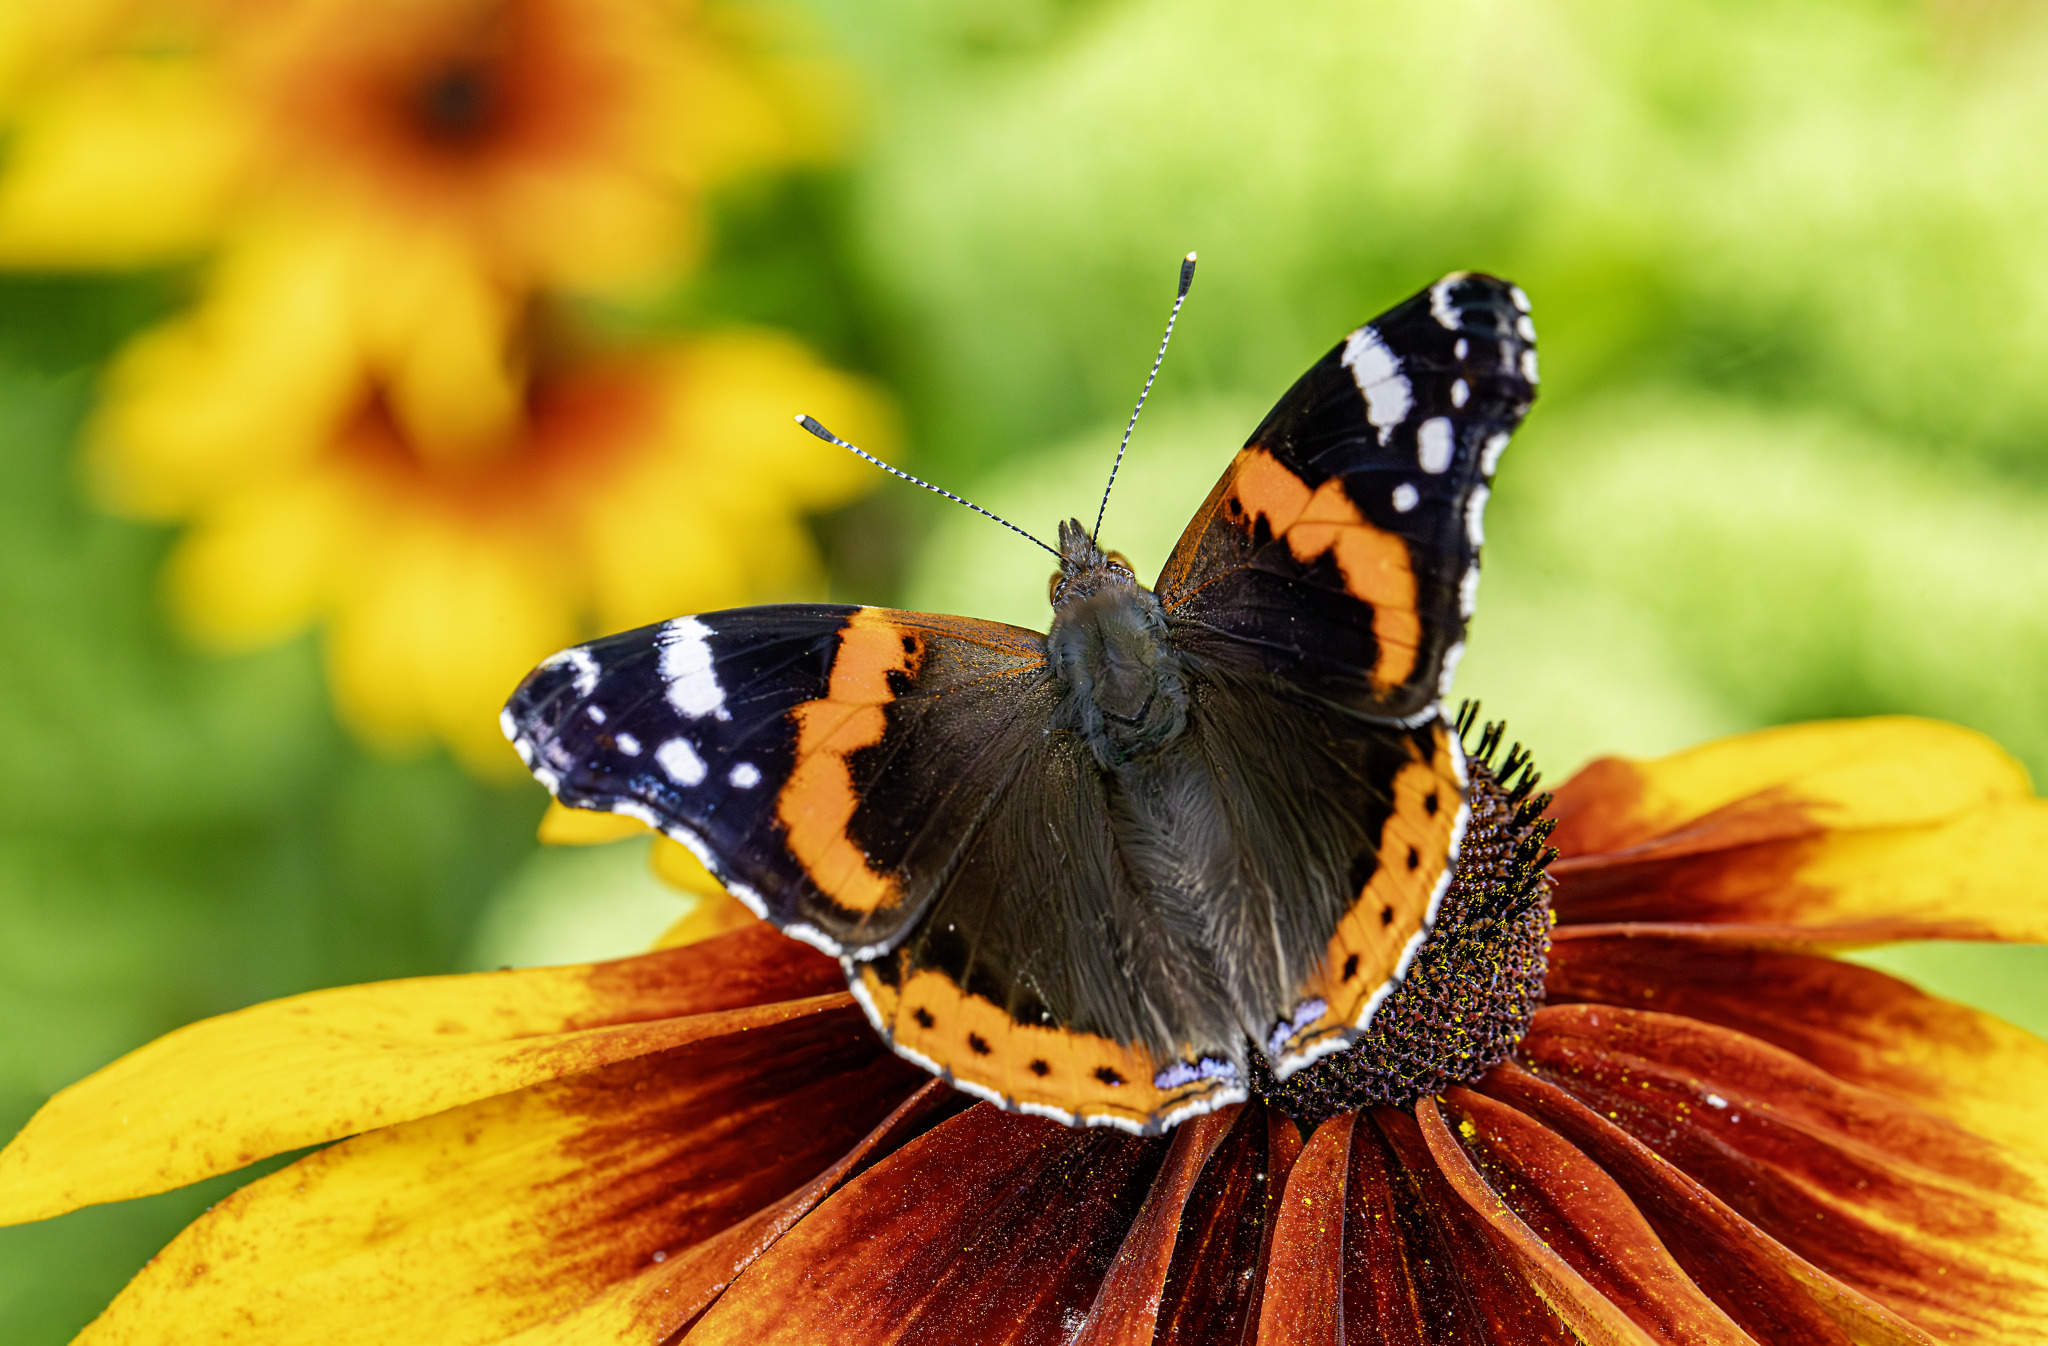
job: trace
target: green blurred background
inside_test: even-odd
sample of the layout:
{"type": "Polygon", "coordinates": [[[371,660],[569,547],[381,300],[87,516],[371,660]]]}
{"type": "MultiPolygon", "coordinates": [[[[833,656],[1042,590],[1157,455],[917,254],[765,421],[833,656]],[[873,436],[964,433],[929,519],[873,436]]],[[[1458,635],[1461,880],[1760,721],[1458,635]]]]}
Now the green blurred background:
{"type": "MultiPolygon", "coordinates": [[[[1508,274],[1531,294],[1543,343],[1543,397],[1504,465],[1489,513],[1486,584],[1460,686],[1535,748],[1553,781],[1598,752],[1660,753],[1710,735],[1811,717],[1911,711],[1983,729],[2041,774],[2048,766],[2048,246],[2048,36],[2037,7],[1991,0],[1585,0],[1252,6],[1215,0],[820,0],[817,13],[867,92],[865,135],[845,165],[726,193],[707,267],[644,322],[770,322],[891,388],[904,406],[915,468],[1040,532],[1091,507],[1170,302],[1176,258],[1196,247],[1203,266],[1108,517],[1105,537],[1150,571],[1266,405],[1347,329],[1451,268],[1508,274]]],[[[171,531],[103,518],[84,504],[72,450],[102,363],[123,338],[180,305],[193,280],[180,271],[111,277],[0,276],[0,1128],[8,1135],[54,1090],[176,1024],[317,985],[631,951],[682,910],[624,846],[537,854],[538,786],[480,786],[441,757],[391,762],[359,749],[332,720],[313,639],[233,660],[190,653],[163,620],[157,574],[171,531]]],[[[1045,558],[987,521],[895,484],[816,524],[838,595],[1041,623],[1045,558]]],[[[0,1233],[0,1341],[66,1340],[173,1231],[239,1179],[0,1233]]],[[[2039,1030],[2048,1024],[2038,951],[1912,948],[1871,957],[2039,1030]]]]}

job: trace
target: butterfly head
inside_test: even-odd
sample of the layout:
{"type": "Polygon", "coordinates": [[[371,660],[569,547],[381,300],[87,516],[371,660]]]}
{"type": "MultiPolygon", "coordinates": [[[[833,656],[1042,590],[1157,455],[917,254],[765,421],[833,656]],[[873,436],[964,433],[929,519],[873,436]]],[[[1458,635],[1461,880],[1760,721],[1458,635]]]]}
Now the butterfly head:
{"type": "Polygon", "coordinates": [[[1080,520],[1070,519],[1059,526],[1061,568],[1049,578],[1049,598],[1056,611],[1076,602],[1105,592],[1138,590],[1139,586],[1130,563],[1120,552],[1103,552],[1080,520]]]}

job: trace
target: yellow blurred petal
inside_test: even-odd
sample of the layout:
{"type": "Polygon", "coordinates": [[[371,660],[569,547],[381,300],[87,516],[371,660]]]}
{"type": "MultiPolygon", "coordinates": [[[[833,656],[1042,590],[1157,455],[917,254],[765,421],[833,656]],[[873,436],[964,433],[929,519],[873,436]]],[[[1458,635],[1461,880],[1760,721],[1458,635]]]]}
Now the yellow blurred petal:
{"type": "Polygon", "coordinates": [[[438,230],[414,229],[391,234],[366,232],[358,238],[352,298],[365,359],[378,376],[407,446],[429,466],[461,465],[502,451],[516,436],[525,393],[524,373],[512,356],[518,311],[515,296],[487,277],[477,250],[438,230]]]}
{"type": "Polygon", "coordinates": [[[661,935],[651,947],[657,950],[681,947],[701,942],[759,922],[759,918],[728,893],[722,891],[714,894],[700,894],[696,906],[689,915],[678,921],[661,935]]]}
{"type": "Polygon", "coordinates": [[[293,634],[314,620],[329,589],[334,545],[342,530],[345,505],[324,475],[308,472],[267,488],[252,489],[209,512],[183,535],[170,558],[166,574],[167,590],[181,626],[201,643],[224,651],[257,648],[293,634]]]}
{"type": "Polygon", "coordinates": [[[508,212],[523,237],[520,246],[548,283],[582,289],[617,290],[646,284],[698,259],[704,240],[700,214],[677,199],[677,192],[637,171],[612,170],[537,176],[524,183],[508,212]]]}
{"type": "Polygon", "coordinates": [[[638,819],[619,814],[567,807],[552,800],[538,827],[537,838],[545,845],[583,845],[602,844],[645,834],[651,829],[638,819]]]}
{"type": "Polygon", "coordinates": [[[263,233],[244,240],[225,255],[209,280],[207,296],[197,313],[146,334],[124,350],[109,373],[103,402],[88,433],[89,462],[99,496],[115,510],[150,517],[176,517],[281,469],[309,460],[326,445],[361,384],[360,355],[344,295],[352,279],[347,256],[328,239],[263,233]]]}
{"type": "MultiPolygon", "coordinates": [[[[172,1241],[78,1340],[82,1345],[203,1342],[298,1346],[367,1342],[486,1343],[567,1312],[636,1276],[660,1276],[662,1262],[801,1187],[854,1146],[908,1093],[904,1066],[855,1038],[869,1031],[847,996],[833,995],[731,1015],[727,1036],[375,1131],[332,1147],[238,1191],[172,1241]],[[764,1071],[782,1087],[759,1088],[764,1071]]],[[[680,1323],[641,1338],[661,1341],[680,1323]]]]}
{"type": "Polygon", "coordinates": [[[510,540],[449,514],[423,510],[386,521],[371,519],[353,542],[357,554],[346,559],[351,585],[331,626],[327,658],[336,699],[346,721],[370,741],[401,749],[432,735],[450,744],[467,767],[485,774],[511,778],[521,769],[499,727],[499,711],[510,692],[539,659],[572,642],[576,629],[556,574],[522,554],[510,540]]]}
{"type": "Polygon", "coordinates": [[[1591,764],[1560,789],[1551,812],[1561,820],[1553,841],[1567,858],[1640,846],[1657,838],[1659,853],[1674,853],[1697,844],[1721,846],[1829,830],[1887,828],[1937,822],[1991,800],[2031,796],[2032,789],[2024,768],[1982,734],[1950,724],[1906,717],[1878,717],[1787,726],[1727,738],[1653,761],[1601,760],[1591,764]]]}
{"type": "Polygon", "coordinates": [[[724,894],[724,887],[689,849],[668,836],[659,836],[649,854],[649,863],[654,873],[667,884],[683,891],[703,895],[724,894]]]}
{"type": "MultiPolygon", "coordinates": [[[[54,1096],[0,1155],[0,1225],[41,1219],[73,1208],[168,1190],[279,1152],[379,1127],[681,1043],[752,1020],[755,1010],[713,1010],[773,993],[735,990],[747,977],[731,972],[692,976],[694,952],[652,954],[611,963],[417,979],[310,993],[207,1020],[169,1034],[54,1096]]],[[[789,958],[777,942],[759,952],[796,995],[815,995],[837,983],[836,968],[810,969],[789,958]]]]}
{"type": "Polygon", "coordinates": [[[25,91],[65,77],[81,57],[103,43],[138,6],[138,0],[14,0],[0,7],[0,110],[9,110],[25,91]]]}
{"type": "Polygon", "coordinates": [[[893,409],[881,394],[864,381],[826,366],[797,341],[769,332],[735,332],[696,341],[686,350],[686,378],[673,405],[676,438],[697,452],[744,468],[748,488],[789,500],[806,511],[832,507],[867,491],[879,480],[875,469],[851,454],[803,432],[791,419],[798,413],[811,414],[846,439],[883,458],[893,454],[900,435],[893,409]]]}
{"type": "Polygon", "coordinates": [[[100,62],[39,103],[15,130],[4,176],[0,176],[0,264],[15,266],[129,266],[189,254],[210,242],[218,232],[248,152],[249,127],[214,87],[203,68],[153,57],[100,62]]]}

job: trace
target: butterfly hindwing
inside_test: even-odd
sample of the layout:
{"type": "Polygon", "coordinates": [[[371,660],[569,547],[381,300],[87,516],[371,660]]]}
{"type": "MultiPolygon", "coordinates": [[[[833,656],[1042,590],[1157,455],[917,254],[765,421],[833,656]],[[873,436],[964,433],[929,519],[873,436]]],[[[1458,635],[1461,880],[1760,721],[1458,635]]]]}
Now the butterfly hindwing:
{"type": "Polygon", "coordinates": [[[1521,291],[1492,277],[1463,273],[1447,277],[1355,331],[1299,379],[1248,440],[1181,538],[1155,587],[1183,647],[1217,660],[1270,669],[1333,703],[1375,718],[1414,723],[1430,715],[1457,661],[1476,594],[1484,505],[1501,452],[1535,396],[1534,332],[1521,291]]]}

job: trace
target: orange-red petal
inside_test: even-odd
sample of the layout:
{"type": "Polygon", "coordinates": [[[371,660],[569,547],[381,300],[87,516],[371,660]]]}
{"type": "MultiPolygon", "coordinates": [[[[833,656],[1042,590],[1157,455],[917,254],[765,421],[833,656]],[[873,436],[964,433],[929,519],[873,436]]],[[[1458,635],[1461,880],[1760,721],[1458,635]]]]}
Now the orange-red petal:
{"type": "Polygon", "coordinates": [[[1632,1136],[1560,1088],[1508,1063],[1491,1071],[1475,1089],[1516,1107],[1558,1131],[1620,1184],[1691,1279],[1758,1341],[1810,1343],[1814,1346],[1847,1346],[1851,1342],[1901,1346],[1929,1346],[1931,1339],[1909,1323],[1796,1256],[1632,1136]]]}
{"type": "Polygon", "coordinates": [[[193,1024],[142,1048],[53,1097],[0,1155],[0,1222],[32,1221],[85,1205],[167,1190],[288,1150],[374,1129],[726,1031],[725,1013],[840,990],[845,983],[836,963],[760,925],[706,943],[600,964],[409,980],[310,993],[193,1024]]]}
{"type": "Polygon", "coordinates": [[[1836,1079],[1808,1062],[1748,1035],[1678,1016],[1594,1005],[1566,1005],[1541,1010],[1520,1051],[1524,1063],[1618,1124],[1807,1261],[1945,1340],[1993,1342],[2033,1340],[2048,1311],[2048,1177],[2039,1163],[1883,1093],[1836,1079]]]}
{"type": "Polygon", "coordinates": [[[1875,717],[1794,725],[1731,736],[1655,760],[1599,759],[1587,765],[1558,790],[1550,811],[1559,822],[1551,840],[1566,861],[1653,845],[1665,853],[1690,845],[1722,846],[1805,835],[1817,831],[1911,826],[1940,821],[1994,800],[2027,797],[2033,793],[2024,769],[1987,737],[1956,725],[1907,717],[1875,717]]]}
{"type": "Polygon", "coordinates": [[[1458,1177],[1457,1155],[1445,1146],[1455,1132],[1474,1172],[1483,1176],[1490,1195],[1485,1206],[1473,1203],[1509,1248],[1534,1270],[1545,1250],[1570,1269],[1598,1298],[1589,1298],[1570,1280],[1555,1278],[1567,1301],[1553,1304],[1580,1332],[1610,1333],[1619,1327],[1603,1307],[1618,1309],[1646,1339],[1662,1343],[1713,1343],[1717,1346],[1748,1346],[1748,1337],[1690,1281],[1619,1185],[1560,1135],[1512,1107],[1456,1087],[1438,1103],[1425,1100],[1417,1106],[1417,1121],[1451,1181],[1471,1200],[1472,1186],[1458,1177]]]}
{"type": "Polygon", "coordinates": [[[1875,1088],[2040,1159],[2048,1160],[2048,1042],[1980,1011],[1934,997],[1880,971],[1809,953],[1741,946],[1669,934],[1593,934],[1564,927],[1553,944],[1548,980],[1550,1002],[1592,1001],[1682,1015],[1738,1030],[1800,1056],[1838,1078],[1875,1088]]]}
{"type": "Polygon", "coordinates": [[[908,1340],[988,1344],[1058,1340],[1080,1328],[1123,1238],[1142,1207],[1168,1147],[1162,1142],[1002,1113],[984,1104],[945,1122],[841,1188],[748,1268],[682,1339],[696,1346],[908,1340]]]}
{"type": "Polygon", "coordinates": [[[851,998],[839,994],[744,1012],[774,1019],[696,1043],[372,1132],[331,1147],[236,1192],[173,1241],[80,1339],[84,1344],[211,1341],[293,1346],[346,1341],[429,1341],[445,1346],[497,1341],[566,1312],[786,1197],[829,1168],[917,1088],[923,1076],[879,1046],[851,998]]]}
{"type": "Polygon", "coordinates": [[[1742,925],[1744,939],[1848,944],[1922,938],[2048,940],[2048,891],[2032,877],[2048,866],[2048,802],[2033,798],[2024,771],[1979,734],[1926,721],[1891,718],[1798,726],[1728,739],[1651,763],[1607,759],[1587,767],[1558,793],[1554,907],[1562,924],[1656,923],[1742,925]]]}
{"type": "Polygon", "coordinates": [[[921,1087],[833,1165],[793,1193],[679,1253],[674,1254],[613,1285],[569,1313],[538,1324],[506,1339],[505,1346],[636,1346],[665,1341],[690,1323],[727,1285],[793,1225],[840,1185],[970,1102],[934,1078],[921,1087]]]}
{"type": "Polygon", "coordinates": [[[1195,1118],[1178,1128],[1152,1192],[1120,1248],[1074,1346],[1149,1346],[1153,1343],[1243,1342],[1256,1318],[1283,1185],[1302,1142],[1292,1120],[1255,1103],[1195,1118]]]}

